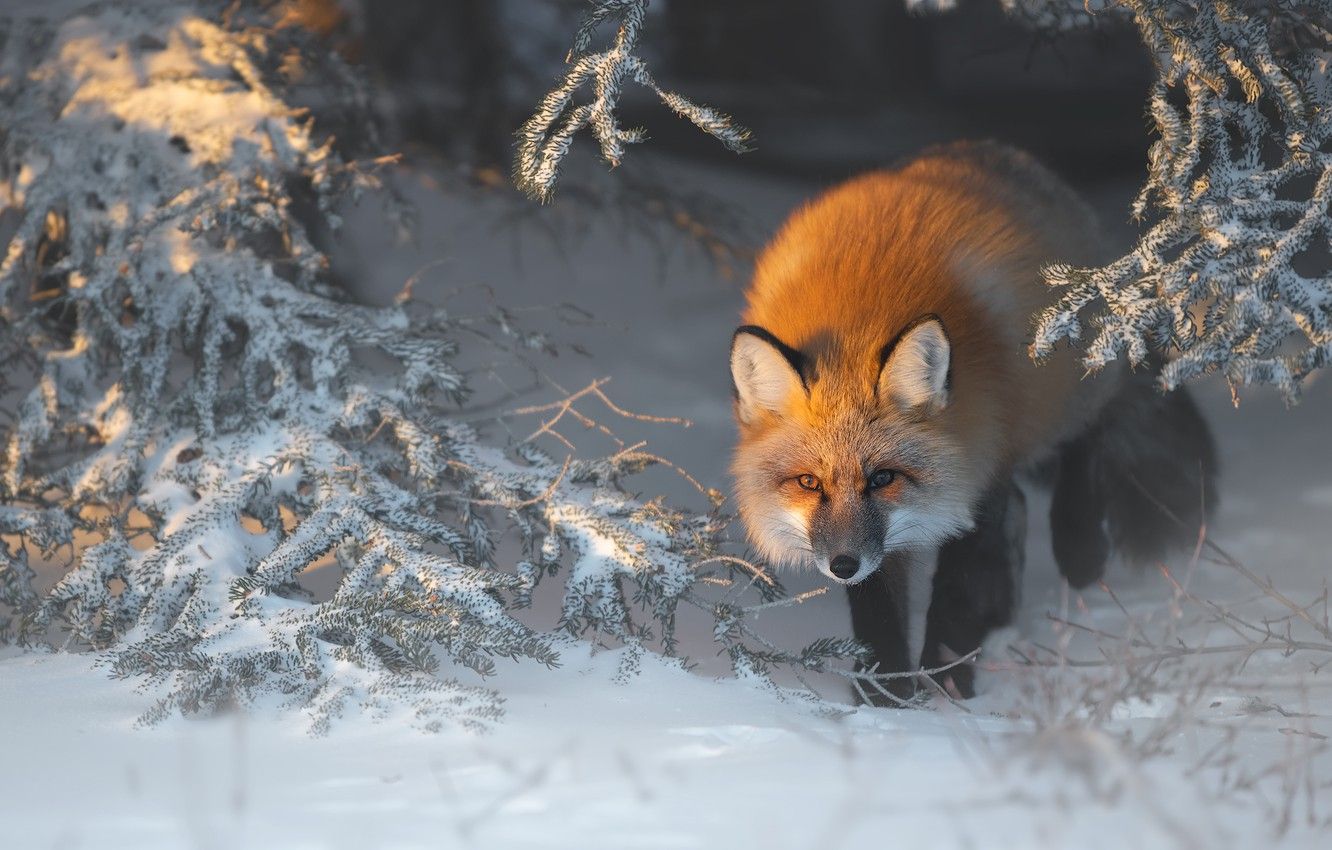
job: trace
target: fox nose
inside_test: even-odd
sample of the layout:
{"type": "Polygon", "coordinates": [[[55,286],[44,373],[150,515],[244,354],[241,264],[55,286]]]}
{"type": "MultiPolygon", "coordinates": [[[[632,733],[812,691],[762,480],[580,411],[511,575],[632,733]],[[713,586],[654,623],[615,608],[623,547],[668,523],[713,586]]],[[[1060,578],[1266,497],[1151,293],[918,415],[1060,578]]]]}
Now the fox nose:
{"type": "Polygon", "coordinates": [[[853,556],[844,554],[833,558],[830,564],[830,569],[833,575],[839,579],[845,580],[850,578],[858,572],[859,568],[859,559],[853,556]]]}

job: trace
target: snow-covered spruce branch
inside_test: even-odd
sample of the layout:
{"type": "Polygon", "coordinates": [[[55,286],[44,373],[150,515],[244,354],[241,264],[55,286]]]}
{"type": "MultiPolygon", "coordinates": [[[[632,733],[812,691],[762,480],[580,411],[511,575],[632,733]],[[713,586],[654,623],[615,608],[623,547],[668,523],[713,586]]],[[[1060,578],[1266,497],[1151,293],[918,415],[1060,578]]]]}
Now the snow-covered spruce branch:
{"type": "Polygon", "coordinates": [[[515,184],[535,200],[550,200],[559,176],[561,162],[569,152],[575,133],[589,126],[599,143],[602,157],[612,168],[620,163],[625,145],[643,141],[644,133],[641,129],[622,129],[614,114],[626,78],[653,91],[667,106],[737,153],[748,150],[749,131],[733,122],[729,116],[660,87],[651,76],[644,61],[635,53],[645,20],[649,0],[594,0],[577,33],[567,59],[569,66],[561,82],[544,97],[533,114],[518,131],[518,147],[514,169],[515,184]],[[619,20],[619,26],[610,46],[602,52],[589,52],[596,29],[607,20],[619,20]],[[575,106],[574,97],[580,89],[591,83],[592,102],[575,106]]]}
{"type": "MultiPolygon", "coordinates": [[[[494,716],[493,695],[423,675],[437,666],[432,650],[484,672],[490,655],[555,658],[547,640],[510,618],[493,596],[520,580],[488,569],[472,540],[430,517],[432,488],[445,485],[439,440],[414,421],[430,397],[459,398],[464,392],[439,315],[415,319],[405,309],[371,310],[343,302],[325,281],[326,257],[311,243],[310,227],[336,227],[336,199],[374,184],[372,175],[339,160],[270,86],[257,62],[277,34],[228,31],[182,8],[133,11],[98,10],[60,25],[38,66],[10,75],[4,159],[9,205],[21,214],[0,273],[6,339],[22,339],[38,362],[17,421],[8,427],[0,497],[9,513],[3,603],[22,615],[22,637],[38,640],[59,620],[75,642],[103,649],[118,675],[147,675],[165,686],[149,720],[176,709],[200,711],[274,694],[309,711],[318,727],[350,702],[411,705],[426,722],[494,716]],[[347,574],[333,599],[314,606],[298,586],[298,574],[332,549],[347,574]],[[55,562],[64,546],[74,553],[69,569],[46,595],[33,592],[29,557],[55,562]],[[362,367],[368,349],[392,359],[397,372],[381,379],[362,367]],[[394,446],[362,445],[365,432],[386,424],[394,446]],[[299,192],[313,199],[305,219],[295,212],[299,192]]],[[[38,43],[42,22],[25,22],[38,43]]]]}
{"type": "MultiPolygon", "coordinates": [[[[627,646],[626,674],[647,648],[674,649],[674,613],[681,600],[716,612],[720,645],[746,675],[784,661],[811,668],[854,646],[832,643],[785,655],[748,640],[731,598],[754,592],[771,602],[781,590],[761,569],[717,552],[721,517],[681,512],[628,496],[618,482],[659,459],[631,447],[605,459],[555,461],[528,439],[509,452],[487,446],[456,413],[469,388],[451,362],[466,320],[410,302],[378,310],[349,303],[327,279],[328,260],[310,236],[315,228],[337,229],[336,203],[375,183],[372,172],[341,159],[301,112],[288,107],[260,64],[293,32],[221,27],[183,7],[125,11],[96,6],[57,27],[29,20],[11,30],[3,78],[7,133],[0,148],[6,205],[18,218],[0,273],[0,349],[11,355],[4,392],[24,392],[16,417],[0,424],[0,634],[39,644],[63,627],[67,646],[95,647],[115,674],[148,682],[159,699],[143,720],[265,701],[302,710],[318,731],[351,707],[411,715],[421,726],[482,723],[500,713],[500,695],[450,679],[450,671],[491,672],[498,657],[557,664],[560,635],[536,631],[515,616],[541,578],[568,569],[561,626],[574,636],[597,632],[627,646]],[[514,530],[518,562],[509,570],[497,563],[498,519],[514,530]],[[313,570],[337,571],[332,595],[317,599],[305,586],[313,570]],[[702,591],[723,587],[721,603],[702,591]]],[[[542,348],[544,340],[515,327],[502,312],[495,318],[511,349],[542,348]]]]}
{"type": "Polygon", "coordinates": [[[1332,4],[1322,0],[1271,4],[1185,0],[1123,0],[1160,69],[1148,103],[1159,138],[1149,150],[1149,177],[1134,205],[1135,214],[1152,219],[1152,225],[1130,253],[1102,268],[1051,267],[1046,279],[1061,290],[1058,303],[1040,316],[1032,351],[1037,358],[1049,354],[1061,339],[1080,340],[1088,323],[1096,330],[1086,345],[1084,363],[1095,370],[1124,355],[1133,363],[1144,362],[1152,348],[1180,353],[1163,368],[1161,383],[1168,389],[1206,373],[1221,371],[1231,384],[1272,384],[1294,401],[1306,376],[1327,364],[1332,353],[1332,277],[1329,273],[1332,189],[1332,90],[1328,73],[1332,52],[1332,4]]]}

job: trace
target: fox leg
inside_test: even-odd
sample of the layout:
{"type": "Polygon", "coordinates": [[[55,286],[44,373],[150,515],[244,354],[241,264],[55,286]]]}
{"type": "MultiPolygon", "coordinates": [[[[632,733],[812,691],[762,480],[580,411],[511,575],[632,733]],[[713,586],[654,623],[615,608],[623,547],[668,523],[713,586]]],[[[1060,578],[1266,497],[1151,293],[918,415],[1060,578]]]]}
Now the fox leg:
{"type": "Polygon", "coordinates": [[[1107,503],[1105,489],[1100,485],[1096,447],[1097,435],[1094,430],[1065,444],[1060,450],[1057,473],[1052,491],[1050,522],[1053,553],[1061,574],[1073,588],[1082,588],[1101,578],[1111,549],[1111,543],[1106,528],[1107,503]]]}
{"type": "MultiPolygon", "coordinates": [[[[857,671],[871,671],[879,673],[901,673],[915,668],[910,660],[905,598],[907,573],[892,568],[890,555],[878,570],[861,582],[847,587],[854,637],[871,649],[872,659],[867,665],[856,664],[857,671]]],[[[897,678],[881,682],[884,689],[899,699],[910,698],[916,691],[912,678],[897,678]]],[[[872,705],[895,705],[894,700],[879,693],[867,685],[864,689],[872,705]]]]}
{"type": "MultiPolygon", "coordinates": [[[[947,543],[940,549],[920,666],[926,669],[938,668],[977,649],[991,630],[1008,625],[1014,612],[1025,554],[1026,508],[1022,490],[1007,480],[990,491],[980,505],[973,531],[947,543]]],[[[934,676],[941,684],[963,698],[975,696],[974,668],[967,662],[934,676]]]]}

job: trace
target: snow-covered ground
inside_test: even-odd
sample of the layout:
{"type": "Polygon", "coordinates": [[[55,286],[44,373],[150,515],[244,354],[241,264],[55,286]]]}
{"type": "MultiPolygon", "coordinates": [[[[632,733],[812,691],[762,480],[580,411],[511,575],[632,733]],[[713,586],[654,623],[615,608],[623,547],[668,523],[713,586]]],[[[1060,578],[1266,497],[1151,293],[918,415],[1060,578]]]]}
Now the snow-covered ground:
{"type": "MultiPolygon", "coordinates": [[[[498,682],[508,697],[508,718],[489,735],[445,734],[426,737],[391,722],[347,720],[324,739],[311,739],[290,722],[244,717],[177,723],[149,732],[130,731],[127,721],[142,705],[124,687],[101,678],[78,657],[10,658],[3,663],[7,766],[2,808],[7,847],[266,848],[746,847],[803,848],[906,846],[947,847],[1188,847],[1269,846],[1269,828],[1257,807],[1210,799],[1202,782],[1184,769],[1203,742],[1179,741],[1180,755],[1139,765],[1120,759],[1110,737],[1050,742],[1049,751],[1011,745],[1025,723],[987,714],[861,709],[837,720],[817,716],[802,703],[782,703],[735,682],[718,683],[652,663],[626,686],[609,684],[617,665],[612,654],[590,659],[574,651],[560,671],[508,670],[498,682]]],[[[1242,756],[1264,761],[1287,746],[1277,727],[1300,723],[1279,718],[1246,720],[1242,756]]],[[[1297,829],[1288,846],[1325,847],[1326,836],[1297,829]]],[[[1244,717],[1235,703],[1214,710],[1217,719],[1244,717]]],[[[1122,725],[1152,724],[1150,708],[1122,725]]]]}
{"type": "MultiPolygon", "coordinates": [[[[1065,670],[1023,667],[997,643],[982,678],[983,695],[962,709],[943,702],[928,712],[830,706],[714,678],[709,636],[683,623],[684,650],[702,663],[695,674],[651,658],[628,684],[615,683],[617,654],[570,646],[559,669],[510,664],[488,683],[506,696],[506,717],[485,734],[454,730],[426,736],[395,718],[346,717],[324,738],[310,738],[299,717],[274,715],[172,721],[145,732],[132,724],[152,699],[94,669],[86,655],[0,655],[0,846],[89,848],[642,847],[1131,847],[1329,846],[1332,782],[1332,680],[1311,670],[1330,656],[1260,651],[1238,675],[1210,655],[1165,665],[1145,684],[1099,667],[1065,670]]],[[[437,301],[461,286],[460,304],[492,287],[499,303],[518,310],[570,302],[592,312],[596,323],[574,327],[547,320],[555,336],[585,347],[542,364],[568,390],[609,375],[608,393],[627,409],[692,419],[692,427],[615,421],[624,439],[649,438],[650,448],[723,490],[732,431],[725,354],[742,295],[684,245],[674,245],[663,269],[653,246],[603,220],[559,251],[536,224],[512,226],[509,202],[460,198],[424,168],[404,171],[401,184],[422,212],[417,248],[394,248],[372,201],[350,215],[338,263],[367,300],[386,300],[416,273],[415,295],[437,301]]],[[[1234,410],[1223,387],[1206,384],[1196,390],[1217,432],[1224,464],[1223,499],[1211,536],[1303,605],[1320,594],[1332,549],[1332,462],[1324,445],[1332,394],[1325,378],[1294,411],[1259,393],[1234,410]]],[[[1071,640],[1069,655],[1096,660],[1097,640],[1059,628],[1049,614],[1120,635],[1130,628],[1218,645],[1240,640],[1226,625],[1194,622],[1207,612],[1175,594],[1161,573],[1113,570],[1104,590],[1068,599],[1054,576],[1040,495],[1034,497],[1024,606],[1013,638],[1028,648],[1071,640]]],[[[815,187],[663,163],[666,180],[740,199],[766,229],[815,187]]],[[[1230,606],[1247,621],[1286,613],[1229,569],[1183,556],[1170,567],[1198,596],[1230,606]]],[[[788,645],[850,632],[841,592],[829,592],[760,620],[768,634],[788,645]]],[[[1114,216],[1126,186],[1095,193],[1114,216]]],[[[793,593],[818,587],[817,576],[791,576],[793,593]]],[[[524,395],[524,404],[559,397],[548,387],[524,395]]],[[[828,700],[845,700],[844,684],[823,682],[828,700]]],[[[553,310],[519,313],[539,325],[553,310]]],[[[654,492],[673,478],[646,479],[654,492]]]]}

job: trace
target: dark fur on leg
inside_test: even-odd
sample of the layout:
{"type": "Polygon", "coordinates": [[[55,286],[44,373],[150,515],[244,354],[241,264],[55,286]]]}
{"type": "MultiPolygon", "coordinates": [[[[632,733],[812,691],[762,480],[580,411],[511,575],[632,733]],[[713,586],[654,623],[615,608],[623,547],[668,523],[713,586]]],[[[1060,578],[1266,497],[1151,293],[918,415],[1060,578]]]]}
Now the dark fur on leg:
{"type": "Polygon", "coordinates": [[[1051,539],[1055,559],[1061,573],[1073,588],[1082,588],[1102,578],[1111,549],[1111,541],[1106,529],[1106,490],[1101,484],[1097,441],[1099,433],[1096,429],[1064,445],[1058,458],[1050,510],[1051,539]]]}
{"type": "MultiPolygon", "coordinates": [[[[857,672],[872,669],[880,673],[897,673],[915,669],[908,656],[905,613],[905,570],[894,569],[890,555],[877,571],[861,582],[847,587],[854,637],[872,650],[873,660],[869,665],[856,665],[857,672]]],[[[882,686],[898,699],[908,699],[915,694],[915,681],[909,677],[884,681],[882,686]]],[[[864,690],[872,705],[885,706],[898,705],[895,701],[879,693],[872,687],[866,686],[864,690]]]]}
{"type": "Polygon", "coordinates": [[[1193,546],[1200,528],[1216,504],[1217,457],[1209,428],[1188,392],[1182,388],[1163,395],[1148,374],[1133,375],[1089,430],[1061,448],[1051,507],[1052,544],[1060,571],[1073,587],[1082,587],[1100,579],[1111,548],[1138,565],[1158,560],[1173,550],[1193,546]]]}
{"type": "MultiPolygon", "coordinates": [[[[1025,559],[1026,507],[1022,491],[1010,482],[1004,482],[989,493],[980,506],[974,531],[941,547],[928,618],[921,666],[927,669],[940,667],[978,648],[990,631],[1009,624],[1016,606],[1019,582],[1025,559]]],[[[958,695],[968,699],[975,694],[973,665],[965,662],[935,677],[946,687],[949,679],[958,695]]]]}
{"type": "Polygon", "coordinates": [[[1209,427],[1190,395],[1182,388],[1163,395],[1152,385],[1142,387],[1103,425],[1103,484],[1107,514],[1107,529],[1117,551],[1134,564],[1152,563],[1174,550],[1194,547],[1200,528],[1211,514],[1217,501],[1218,459],[1209,427]]]}

